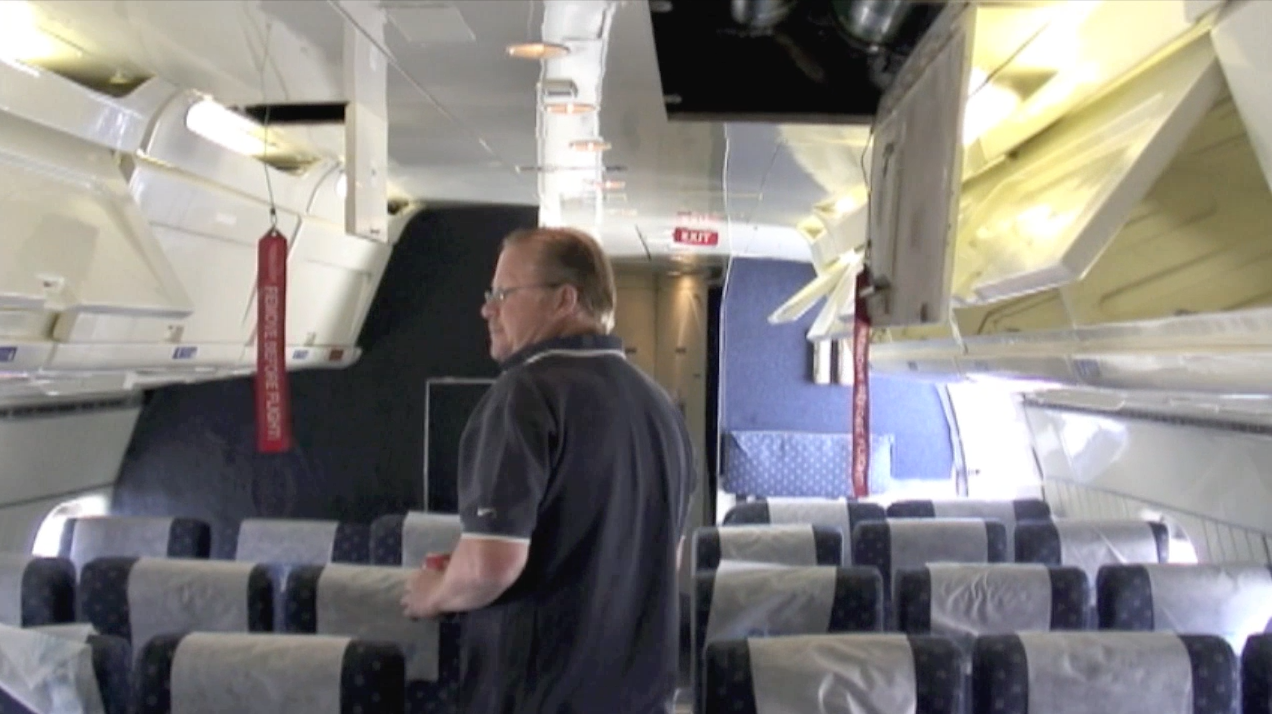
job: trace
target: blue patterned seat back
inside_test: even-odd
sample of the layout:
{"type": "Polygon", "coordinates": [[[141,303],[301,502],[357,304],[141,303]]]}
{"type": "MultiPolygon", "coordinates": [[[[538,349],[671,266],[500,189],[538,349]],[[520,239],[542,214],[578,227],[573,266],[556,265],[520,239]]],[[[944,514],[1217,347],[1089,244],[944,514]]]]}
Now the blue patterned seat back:
{"type": "Polygon", "coordinates": [[[1216,635],[1225,638],[1237,653],[1242,651],[1249,636],[1267,631],[1272,623],[1272,567],[1264,564],[1139,564],[1135,565],[1107,565],[1100,569],[1097,582],[1099,623],[1100,629],[1138,631],[1171,631],[1181,633],[1216,635]]]}
{"type": "Polygon", "coordinates": [[[1172,633],[1052,632],[984,636],[976,641],[973,659],[973,711],[997,714],[1069,714],[1075,712],[1153,712],[1157,714],[1236,714],[1240,688],[1236,655],[1222,638],[1206,635],[1177,635],[1172,633]]]}
{"type": "Polygon", "coordinates": [[[311,714],[315,711],[338,711],[342,714],[402,714],[404,710],[402,683],[405,669],[403,654],[396,645],[314,635],[236,634],[195,633],[184,635],[160,635],[151,641],[140,656],[134,714],[170,714],[174,712],[234,712],[238,714],[311,714]]]}
{"type": "Polygon", "coordinates": [[[71,518],[66,521],[61,538],[59,557],[70,559],[80,571],[87,563],[99,557],[145,557],[208,558],[211,546],[211,530],[209,524],[198,519],[162,517],[105,516],[88,518],[71,518]]]}
{"type": "Polygon", "coordinates": [[[267,568],[263,565],[210,560],[102,558],[89,563],[82,572],[78,596],[81,615],[101,633],[125,638],[138,655],[149,639],[161,634],[192,632],[267,632],[273,629],[273,588],[267,568]]]}
{"type": "Polygon", "coordinates": [[[106,635],[90,635],[86,641],[92,651],[93,667],[101,693],[106,714],[128,714],[129,703],[132,693],[132,651],[128,642],[123,638],[106,635]]]}
{"type": "Polygon", "coordinates": [[[758,714],[765,711],[804,712],[839,711],[898,712],[911,711],[917,714],[963,714],[965,710],[965,655],[949,641],[939,638],[888,634],[819,635],[727,641],[710,644],[705,650],[704,714],[758,714]]]}
{"type": "Polygon", "coordinates": [[[1272,634],[1264,634],[1250,636],[1241,655],[1242,710],[1244,714],[1272,714],[1272,634]]]}
{"type": "Polygon", "coordinates": [[[387,566],[304,566],[291,571],[286,589],[285,628],[289,633],[344,636],[398,643],[406,654],[405,704],[407,712],[414,714],[439,714],[455,712],[460,676],[460,616],[447,615],[434,623],[414,622],[402,616],[398,603],[412,569],[387,566]],[[432,648],[430,652],[418,652],[424,646],[432,648]],[[429,670],[421,675],[419,669],[429,670]]]}
{"type": "Polygon", "coordinates": [[[43,558],[19,554],[0,554],[0,624],[18,627],[29,627],[71,622],[75,619],[75,572],[70,560],[58,558],[43,558]]]}
{"type": "MultiPolygon", "coordinates": [[[[724,434],[720,486],[722,491],[742,496],[839,498],[852,496],[849,479],[852,445],[851,437],[845,434],[830,434],[805,432],[755,431],[731,431],[724,434]]],[[[886,484],[892,480],[892,436],[871,434],[870,484],[886,484]]]]}

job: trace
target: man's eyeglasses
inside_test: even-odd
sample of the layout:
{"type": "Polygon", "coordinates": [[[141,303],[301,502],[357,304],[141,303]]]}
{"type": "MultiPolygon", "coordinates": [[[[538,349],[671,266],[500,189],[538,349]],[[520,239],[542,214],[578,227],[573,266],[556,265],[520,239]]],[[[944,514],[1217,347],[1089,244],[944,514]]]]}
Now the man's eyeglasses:
{"type": "Polygon", "coordinates": [[[559,283],[544,284],[517,286],[502,288],[493,288],[485,291],[484,298],[487,304],[501,303],[511,294],[521,290],[536,289],[553,289],[561,286],[560,282],[559,283]]]}

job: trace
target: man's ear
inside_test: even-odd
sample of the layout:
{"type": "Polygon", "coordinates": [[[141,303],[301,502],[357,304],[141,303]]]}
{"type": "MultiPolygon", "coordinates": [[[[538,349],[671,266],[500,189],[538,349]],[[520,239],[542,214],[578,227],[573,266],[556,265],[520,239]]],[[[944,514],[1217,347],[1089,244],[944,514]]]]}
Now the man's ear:
{"type": "Polygon", "coordinates": [[[579,293],[577,288],[573,285],[563,285],[558,302],[558,307],[563,314],[572,314],[577,308],[579,304],[579,293]]]}

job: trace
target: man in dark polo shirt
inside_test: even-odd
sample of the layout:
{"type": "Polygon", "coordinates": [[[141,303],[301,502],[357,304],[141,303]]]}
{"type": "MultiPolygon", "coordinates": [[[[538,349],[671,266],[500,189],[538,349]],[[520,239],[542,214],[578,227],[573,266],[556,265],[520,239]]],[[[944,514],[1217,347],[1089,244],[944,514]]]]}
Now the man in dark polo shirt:
{"type": "Polygon", "coordinates": [[[693,448],[682,415],[658,385],[626,360],[620,339],[610,336],[616,294],[612,269],[599,244],[583,233],[565,229],[538,229],[514,232],[505,241],[482,313],[490,330],[491,354],[504,370],[471,416],[461,442],[459,497],[463,535],[444,570],[420,569],[402,601],[408,615],[427,618],[448,612],[465,612],[459,710],[465,714],[651,714],[669,711],[676,683],[679,632],[677,574],[695,473],[693,448]]]}

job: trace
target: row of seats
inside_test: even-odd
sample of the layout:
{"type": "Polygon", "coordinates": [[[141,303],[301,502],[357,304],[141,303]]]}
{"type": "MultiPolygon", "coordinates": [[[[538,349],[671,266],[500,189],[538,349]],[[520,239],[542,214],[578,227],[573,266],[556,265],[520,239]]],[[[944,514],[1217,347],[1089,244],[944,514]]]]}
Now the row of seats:
{"type": "MultiPolygon", "coordinates": [[[[450,711],[453,707],[459,676],[459,620],[453,617],[414,621],[403,617],[399,601],[414,568],[349,564],[303,565],[287,569],[284,583],[274,582],[280,572],[266,564],[178,558],[98,558],[85,565],[75,588],[73,566],[67,559],[9,558],[0,561],[0,584],[9,583],[10,591],[0,590],[0,605],[21,603],[9,609],[7,625],[32,628],[38,621],[67,620],[66,602],[78,595],[80,618],[92,627],[85,631],[124,643],[140,661],[132,661],[138,673],[171,672],[172,681],[179,680],[183,636],[190,633],[228,635],[258,634],[259,638],[213,639],[243,656],[224,654],[227,671],[257,671],[240,667],[243,658],[281,647],[269,632],[337,638],[347,657],[343,660],[314,643],[315,652],[327,652],[325,676],[331,678],[334,666],[361,671],[351,660],[382,664],[384,646],[399,652],[401,676],[395,681],[408,712],[450,711]],[[42,599],[53,603],[41,617],[33,617],[29,603],[42,599]],[[55,585],[48,580],[38,587],[28,573],[59,573],[55,585]],[[275,608],[276,593],[281,593],[281,607],[275,608]],[[354,650],[371,654],[354,656],[354,650]],[[363,644],[352,649],[355,639],[363,644]]],[[[301,648],[296,655],[298,668],[313,658],[301,648]]],[[[278,668],[266,669],[271,676],[294,676],[278,668]]],[[[189,669],[190,677],[210,666],[205,662],[189,669]]],[[[201,711],[245,711],[240,709],[197,708],[201,711]]],[[[395,711],[390,708],[368,708],[363,711],[395,711]]],[[[142,707],[144,712],[169,710],[142,707]]]]}
{"type": "Polygon", "coordinates": [[[970,654],[943,637],[890,634],[860,635],[814,635],[723,641],[708,646],[705,658],[705,692],[701,711],[707,714],[761,714],[765,712],[912,712],[916,714],[1058,714],[1106,712],[1125,714],[1234,714],[1244,697],[1246,714],[1269,713],[1268,682],[1272,669],[1272,634],[1254,637],[1240,662],[1222,638],[1205,635],[1181,635],[1169,633],[1043,632],[977,637],[970,654]]]}
{"type": "MultiPolygon", "coordinates": [[[[369,526],[328,520],[278,519],[245,519],[240,524],[233,549],[233,561],[302,564],[349,563],[369,563],[385,565],[419,564],[429,552],[449,552],[458,540],[461,528],[458,515],[413,512],[381,517],[369,526]]],[[[77,572],[88,562],[101,557],[150,557],[209,558],[211,553],[211,529],[208,523],[192,518],[130,517],[69,518],[64,527],[59,555],[75,564],[77,572]]]]}

